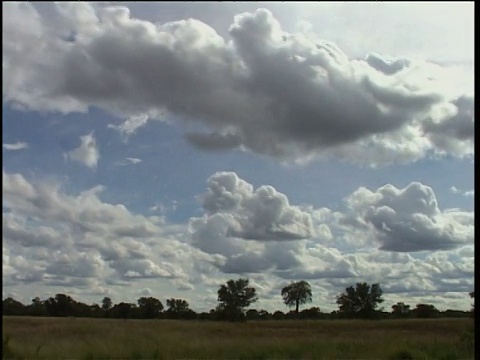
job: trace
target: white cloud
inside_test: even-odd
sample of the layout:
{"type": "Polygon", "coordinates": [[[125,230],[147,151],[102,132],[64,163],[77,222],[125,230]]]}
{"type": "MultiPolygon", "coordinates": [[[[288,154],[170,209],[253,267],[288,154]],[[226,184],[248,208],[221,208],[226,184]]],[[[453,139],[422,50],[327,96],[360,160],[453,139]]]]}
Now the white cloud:
{"type": "Polygon", "coordinates": [[[141,162],[142,162],[142,160],[138,158],[132,158],[128,157],[120,161],[116,162],[116,165],[121,166],[131,165],[135,165],[141,162]]]}
{"type": "Polygon", "coordinates": [[[81,137],[80,138],[81,143],[79,147],[65,154],[66,158],[83,164],[88,167],[92,168],[96,168],[100,156],[93,133],[89,134],[81,137]]]}
{"type": "Polygon", "coordinates": [[[258,240],[287,240],[307,238],[313,236],[313,231],[310,214],[303,211],[298,207],[290,205],[287,197],[283,194],[278,192],[271,186],[261,186],[253,192],[253,186],[240,178],[233,172],[220,172],[211,176],[207,181],[208,190],[204,195],[200,196],[204,210],[210,216],[215,214],[228,215],[229,225],[227,231],[227,236],[258,240]]]}
{"type": "Polygon", "coordinates": [[[458,194],[462,195],[466,197],[474,197],[475,193],[474,189],[466,191],[461,190],[454,186],[451,186],[450,191],[454,194],[458,194]]]}
{"type": "Polygon", "coordinates": [[[347,204],[353,212],[351,216],[355,217],[369,227],[371,231],[367,236],[374,236],[381,244],[381,248],[388,251],[415,251],[449,249],[474,242],[474,216],[472,212],[440,210],[433,190],[429,187],[417,182],[412,182],[403,189],[399,189],[389,184],[382,187],[373,192],[363,187],[357,190],[347,198],[347,204]]]}
{"type": "MultiPolygon", "coordinates": [[[[108,277],[129,281],[134,278],[146,278],[161,277],[170,278],[185,277],[184,271],[176,264],[178,249],[185,247],[175,239],[166,244],[162,228],[164,221],[161,217],[146,217],[130,213],[123,205],[113,205],[102,202],[97,196],[103,187],[97,187],[74,196],[62,193],[59,187],[43,182],[31,183],[18,173],[13,175],[3,172],[4,209],[9,210],[4,214],[3,239],[11,251],[22,249],[18,254],[35,258],[31,265],[39,264],[38,277],[45,276],[56,281],[68,281],[62,274],[69,277],[104,277],[103,282],[108,277]],[[162,250],[158,258],[152,248],[159,240],[162,244],[162,250]],[[55,249],[55,253],[47,252],[43,253],[41,249],[55,249]],[[170,253],[171,263],[162,258],[170,253]]],[[[27,271],[22,268],[20,273],[27,271]]],[[[10,251],[10,265],[12,260],[10,251]]]]}
{"type": "Polygon", "coordinates": [[[4,149],[9,151],[13,151],[25,149],[28,149],[28,143],[24,142],[16,142],[18,143],[10,144],[5,144],[7,143],[2,144],[4,149]]]}
{"type": "MultiPolygon", "coordinates": [[[[141,294],[160,293],[168,297],[182,297],[185,292],[194,290],[198,297],[191,301],[192,308],[206,310],[215,306],[217,286],[238,274],[248,276],[262,297],[258,305],[268,310],[283,309],[279,290],[293,279],[307,279],[312,286],[315,305],[327,312],[335,309],[335,295],[357,281],[380,282],[388,301],[430,299],[444,307],[469,308],[471,300],[452,296],[441,301],[433,299],[441,294],[459,294],[473,289],[474,269],[473,214],[459,210],[439,210],[432,189],[415,182],[401,190],[389,185],[373,191],[361,188],[348,197],[345,209],[335,212],[327,208],[303,210],[312,218],[312,227],[325,230],[316,232],[310,238],[291,241],[267,240],[249,240],[228,236],[228,228],[237,215],[257,202],[246,201],[259,195],[253,186],[232,173],[218,173],[209,178],[206,193],[201,197],[206,213],[203,217],[192,219],[192,237],[189,241],[185,225],[168,223],[161,217],[134,214],[123,205],[106,204],[99,197],[103,188],[99,186],[78,194],[65,194],[58,185],[37,181],[33,183],[21,175],[3,172],[3,281],[6,291],[14,287],[19,294],[31,294],[32,289],[43,289],[34,295],[49,296],[60,286],[66,294],[86,296],[109,296],[119,301],[133,300],[141,294]],[[350,236],[383,240],[383,249],[376,249],[377,243],[366,242],[370,247],[362,251],[342,248],[342,242],[350,236]],[[410,228],[424,235],[417,244],[410,238],[398,245],[400,231],[409,220],[410,228]],[[381,214],[386,227],[401,229],[391,234],[384,227],[375,227],[381,214]],[[445,250],[438,239],[450,240],[458,247],[445,250]],[[356,213],[359,219],[340,222],[356,213]],[[427,252],[414,252],[421,246],[431,249],[427,252]],[[387,207],[395,211],[395,216],[389,219],[387,207]]],[[[263,209],[268,213],[275,213],[274,206],[263,209]]]]}
{"type": "Polygon", "coordinates": [[[135,133],[139,128],[144,127],[149,119],[149,115],[143,114],[131,116],[124,121],[121,125],[117,125],[109,124],[108,127],[119,131],[123,136],[127,137],[135,133]]]}
{"type": "Polygon", "coordinates": [[[366,165],[378,165],[413,161],[433,154],[473,155],[473,99],[466,85],[454,86],[462,77],[458,69],[420,60],[369,53],[362,59],[351,59],[334,43],[309,37],[303,33],[288,33],[268,9],[237,15],[229,30],[231,41],[224,39],[210,26],[194,19],[158,24],[132,18],[127,7],[96,7],[87,3],[54,6],[60,18],[53,22],[36,11],[34,5],[10,3],[4,5],[4,102],[31,109],[64,112],[85,111],[91,106],[96,106],[128,119],[116,129],[127,135],[146,124],[148,117],[157,117],[165,110],[172,114],[172,120],[184,119],[205,127],[206,133],[188,132],[187,139],[196,146],[208,150],[228,149],[238,147],[287,160],[307,161],[319,157],[333,157],[366,165]]]}

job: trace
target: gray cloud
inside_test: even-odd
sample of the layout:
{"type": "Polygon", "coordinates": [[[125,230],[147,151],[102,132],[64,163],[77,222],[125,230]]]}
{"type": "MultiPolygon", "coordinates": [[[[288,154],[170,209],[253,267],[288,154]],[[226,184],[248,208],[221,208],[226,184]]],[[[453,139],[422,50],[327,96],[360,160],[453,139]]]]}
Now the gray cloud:
{"type": "Polygon", "coordinates": [[[463,153],[466,149],[474,145],[474,97],[463,96],[452,102],[453,106],[453,115],[438,121],[430,119],[424,122],[423,129],[432,142],[440,149],[448,153],[459,154],[463,153]]]}
{"type": "Polygon", "coordinates": [[[129,119],[116,129],[129,135],[150,118],[162,118],[165,111],[175,115],[172,119],[182,119],[202,124],[209,133],[188,133],[187,138],[197,147],[209,150],[228,149],[239,146],[251,151],[284,159],[307,160],[317,157],[332,156],[364,164],[384,164],[417,160],[430,153],[447,151],[459,156],[473,155],[473,145],[470,140],[473,116],[470,111],[473,99],[448,89],[450,78],[439,74],[440,66],[406,59],[389,60],[386,56],[371,53],[363,60],[350,60],[334,43],[313,40],[302,33],[287,33],[267,9],[236,16],[229,32],[231,39],[221,37],[214,29],[195,19],[158,24],[130,17],[126,7],[94,7],[88,4],[53,5],[58,13],[57,21],[51,21],[36,11],[34,5],[10,3],[4,7],[4,64],[5,68],[4,97],[6,102],[36,110],[85,111],[91,106],[97,106],[129,119]],[[452,109],[434,117],[431,113],[439,106],[452,109]]]}

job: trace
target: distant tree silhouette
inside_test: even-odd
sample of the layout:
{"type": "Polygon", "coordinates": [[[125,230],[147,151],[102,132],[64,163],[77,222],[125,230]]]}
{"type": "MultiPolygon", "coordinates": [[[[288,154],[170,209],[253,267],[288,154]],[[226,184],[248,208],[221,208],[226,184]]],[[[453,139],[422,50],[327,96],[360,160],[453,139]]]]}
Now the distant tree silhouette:
{"type": "Polygon", "coordinates": [[[46,305],[45,307],[45,302],[40,299],[39,297],[36,297],[32,299],[32,303],[31,304],[27,306],[27,311],[28,315],[35,316],[46,316],[47,314],[46,305]]]}
{"type": "Polygon", "coordinates": [[[408,317],[411,314],[410,305],[407,305],[402,302],[398,302],[397,304],[393,305],[392,306],[392,314],[395,316],[393,317],[402,318],[408,317]]]}
{"type": "Polygon", "coordinates": [[[243,279],[241,278],[237,280],[229,280],[226,285],[222,285],[218,291],[218,300],[220,303],[217,310],[221,318],[233,321],[241,320],[245,318],[244,309],[249,306],[257,300],[256,289],[248,286],[249,284],[249,279],[243,279]]]}
{"type": "Polygon", "coordinates": [[[414,317],[421,318],[429,318],[438,317],[439,313],[439,312],[435,307],[434,305],[430,304],[417,304],[415,309],[412,312],[414,316],[414,317]]]}
{"type": "Polygon", "coordinates": [[[372,284],[371,286],[366,283],[357,283],[355,288],[352,286],[348,287],[345,292],[337,296],[337,300],[336,301],[339,306],[339,311],[341,315],[345,317],[362,318],[375,318],[377,305],[384,301],[382,297],[382,290],[378,283],[372,284]]]}
{"type": "Polygon", "coordinates": [[[104,297],[102,300],[102,304],[101,308],[103,311],[104,317],[108,317],[109,312],[113,305],[111,298],[107,297],[104,297]]]}
{"type": "Polygon", "coordinates": [[[192,319],[196,317],[196,313],[190,309],[187,301],[180,299],[170,298],[172,299],[167,299],[167,304],[168,310],[167,308],[166,314],[168,318],[179,319],[192,319]]]}
{"type": "Polygon", "coordinates": [[[299,317],[302,319],[318,319],[322,318],[322,314],[319,307],[310,307],[312,308],[302,310],[299,314],[299,317]]]}
{"type": "Polygon", "coordinates": [[[126,319],[133,317],[136,309],[136,305],[131,303],[127,303],[123,302],[116,304],[110,309],[111,317],[115,318],[119,318],[126,319]]]}
{"type": "Polygon", "coordinates": [[[291,307],[295,306],[295,311],[297,315],[299,311],[299,305],[308,303],[312,301],[312,295],[311,288],[307,281],[302,281],[297,282],[293,282],[289,285],[285,287],[281,290],[281,294],[284,302],[287,306],[291,307]]]}
{"type": "Polygon", "coordinates": [[[138,305],[139,313],[141,318],[149,319],[156,318],[160,317],[160,315],[164,307],[160,300],[152,297],[142,297],[138,299],[138,305]]]}
{"type": "Polygon", "coordinates": [[[17,316],[21,315],[25,315],[26,311],[25,305],[18,301],[13,299],[12,297],[7,297],[9,298],[4,299],[2,303],[2,315],[17,316]]]}
{"type": "Polygon", "coordinates": [[[273,313],[273,319],[276,320],[284,320],[286,316],[282,311],[278,311],[278,310],[273,313]]]}
{"type": "MultiPolygon", "coordinates": [[[[475,309],[475,305],[473,302],[472,306],[471,311],[473,317],[474,317],[475,309]]],[[[469,293],[470,298],[474,299],[475,295],[475,292],[474,291],[469,293]]]]}
{"type": "Polygon", "coordinates": [[[56,294],[54,298],[52,297],[45,301],[45,305],[47,313],[50,316],[58,317],[73,316],[75,315],[75,302],[69,295],[61,294],[56,294]]]}

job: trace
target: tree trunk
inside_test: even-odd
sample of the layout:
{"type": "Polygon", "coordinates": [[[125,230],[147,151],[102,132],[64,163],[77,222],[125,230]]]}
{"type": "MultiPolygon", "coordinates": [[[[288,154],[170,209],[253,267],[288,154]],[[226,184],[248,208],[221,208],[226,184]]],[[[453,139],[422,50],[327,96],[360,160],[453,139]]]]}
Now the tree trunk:
{"type": "Polygon", "coordinates": [[[299,302],[300,301],[296,300],[296,314],[298,314],[299,310],[299,302]]]}

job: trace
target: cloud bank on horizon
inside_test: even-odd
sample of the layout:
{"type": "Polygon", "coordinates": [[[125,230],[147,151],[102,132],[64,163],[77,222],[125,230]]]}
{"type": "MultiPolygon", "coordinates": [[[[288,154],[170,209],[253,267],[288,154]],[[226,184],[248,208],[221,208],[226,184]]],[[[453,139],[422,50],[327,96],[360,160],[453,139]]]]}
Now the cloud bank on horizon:
{"type": "MultiPolygon", "coordinates": [[[[456,263],[454,259],[473,256],[474,218],[472,212],[439,210],[432,188],[419,183],[412,183],[402,190],[388,185],[373,191],[361,187],[348,197],[342,210],[299,208],[289,204],[287,197],[270,186],[263,186],[254,191],[252,186],[232,172],[218,172],[207,179],[207,192],[198,196],[205,213],[201,218],[192,216],[188,230],[185,226],[175,234],[167,230],[173,226],[160,217],[133,214],[122,205],[113,205],[101,201],[99,195],[104,189],[99,187],[74,195],[68,195],[56,184],[28,181],[22,175],[3,173],[4,208],[8,209],[3,218],[3,238],[8,246],[3,248],[5,284],[43,282],[48,285],[76,286],[81,289],[91,287],[100,295],[108,284],[126,284],[139,279],[171,279],[180,287],[193,289],[201,276],[236,273],[269,277],[272,287],[283,279],[320,279],[337,286],[339,281],[352,282],[360,272],[363,278],[373,281],[380,274],[390,280],[386,288],[397,293],[398,279],[403,276],[402,287],[415,287],[417,291],[433,291],[443,286],[442,279],[473,275],[473,266],[463,261],[456,263]],[[417,251],[443,250],[454,250],[446,262],[434,262],[443,253],[432,253],[425,262],[410,256],[417,251]],[[340,249],[343,241],[351,243],[348,253],[340,249]],[[332,240],[338,231],[343,234],[337,242],[332,240]],[[415,283],[416,275],[424,277],[423,283],[415,283]],[[191,233],[192,242],[184,240],[186,233],[191,233]],[[354,250],[369,248],[368,253],[354,250]],[[52,254],[49,247],[56,247],[52,254]]],[[[458,289],[464,292],[469,283],[459,281],[458,289]]]]}
{"type": "Polygon", "coordinates": [[[462,85],[462,76],[455,69],[425,61],[369,53],[362,59],[350,59],[335,43],[315,38],[301,32],[287,33],[268,9],[236,15],[229,29],[230,39],[224,38],[208,25],[193,19],[158,24],[130,17],[128,8],[120,6],[101,7],[85,3],[55,3],[55,17],[47,18],[28,3],[5,3],[3,35],[4,102],[25,109],[66,113],[87,111],[90,107],[98,107],[128,120],[114,127],[126,136],[132,135],[138,127],[147,126],[148,119],[163,119],[166,112],[176,121],[196,124],[198,129],[185,133],[188,141],[202,150],[217,150],[239,148],[285,160],[306,161],[316,158],[331,157],[365,165],[379,165],[410,162],[433,155],[448,154],[460,157],[473,155],[474,105],[473,90],[462,85]]]}

